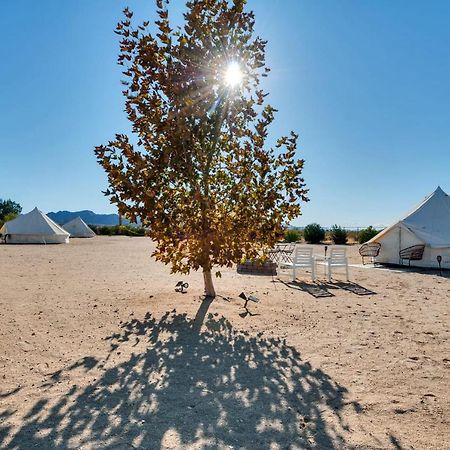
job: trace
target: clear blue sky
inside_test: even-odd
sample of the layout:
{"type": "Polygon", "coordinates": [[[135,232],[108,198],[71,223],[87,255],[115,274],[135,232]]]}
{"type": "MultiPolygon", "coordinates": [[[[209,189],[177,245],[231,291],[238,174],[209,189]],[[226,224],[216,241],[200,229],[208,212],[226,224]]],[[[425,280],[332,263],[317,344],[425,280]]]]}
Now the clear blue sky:
{"type": "MultiPolygon", "coordinates": [[[[305,175],[312,201],[304,207],[304,215],[293,223],[303,225],[315,221],[327,225],[335,223],[350,226],[391,223],[439,185],[450,192],[450,1],[377,0],[319,0],[249,0],[249,7],[255,11],[258,33],[268,41],[268,64],[273,69],[266,85],[271,103],[279,110],[272,136],[295,130],[300,133],[299,156],[306,158],[305,175]]],[[[106,186],[106,177],[94,159],[93,146],[107,142],[117,132],[129,132],[129,127],[123,112],[119,68],[116,64],[118,40],[113,31],[124,6],[129,5],[139,18],[153,18],[154,4],[152,0],[44,0],[16,0],[3,6],[0,21],[2,36],[0,43],[0,197],[18,200],[27,212],[36,205],[44,211],[90,209],[100,213],[115,211],[101,192],[106,186]]],[[[179,17],[184,1],[172,0],[175,15],[179,17]]]]}

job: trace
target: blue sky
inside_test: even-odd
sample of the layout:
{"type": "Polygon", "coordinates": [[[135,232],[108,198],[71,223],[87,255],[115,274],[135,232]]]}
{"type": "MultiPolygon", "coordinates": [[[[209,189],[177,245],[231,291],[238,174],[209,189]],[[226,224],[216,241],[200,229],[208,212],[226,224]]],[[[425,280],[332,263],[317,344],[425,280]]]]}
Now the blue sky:
{"type": "MultiPolygon", "coordinates": [[[[390,224],[439,185],[446,191],[450,190],[450,2],[435,0],[431,2],[404,0],[319,0],[250,0],[247,5],[256,12],[257,33],[269,41],[267,59],[272,71],[266,85],[270,101],[279,111],[271,132],[273,137],[294,130],[300,133],[299,156],[306,160],[304,175],[309,188],[311,201],[304,207],[303,216],[293,223],[302,226],[315,220],[324,225],[336,223],[345,226],[390,224]]],[[[118,40],[113,31],[124,6],[130,6],[138,18],[153,18],[153,0],[44,0],[15,0],[2,9],[0,51],[0,197],[18,200],[27,212],[36,205],[44,211],[90,209],[100,213],[115,211],[101,192],[106,188],[106,177],[94,159],[93,146],[107,142],[117,132],[129,132],[129,126],[123,112],[119,68],[116,64],[118,40]]],[[[172,0],[174,16],[180,18],[184,1],[172,0]]]]}

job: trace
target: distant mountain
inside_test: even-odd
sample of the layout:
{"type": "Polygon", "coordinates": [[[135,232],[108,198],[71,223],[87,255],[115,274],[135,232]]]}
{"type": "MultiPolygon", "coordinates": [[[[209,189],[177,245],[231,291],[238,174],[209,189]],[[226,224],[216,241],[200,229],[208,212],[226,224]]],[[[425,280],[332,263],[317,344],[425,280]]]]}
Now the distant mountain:
{"type": "MultiPolygon", "coordinates": [[[[79,216],[86,223],[92,225],[119,225],[119,216],[116,214],[97,214],[92,211],[88,210],[84,210],[82,211],[75,211],[77,212],[67,211],[49,212],[47,215],[54,221],[59,224],[62,225],[79,216]]],[[[130,222],[126,219],[122,219],[122,224],[127,224],[130,222]]]]}

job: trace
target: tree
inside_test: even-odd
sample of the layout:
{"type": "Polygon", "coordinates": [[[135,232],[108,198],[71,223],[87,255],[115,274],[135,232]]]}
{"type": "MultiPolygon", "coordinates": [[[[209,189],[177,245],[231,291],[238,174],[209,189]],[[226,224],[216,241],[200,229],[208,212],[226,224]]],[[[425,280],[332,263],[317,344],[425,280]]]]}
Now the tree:
{"type": "Polygon", "coordinates": [[[14,217],[21,213],[22,209],[21,205],[20,204],[9,199],[8,200],[4,200],[0,199],[0,220],[4,221],[3,220],[7,217],[5,216],[14,217]]]}
{"type": "Polygon", "coordinates": [[[285,232],[284,237],[285,241],[289,243],[293,243],[298,242],[301,238],[301,233],[299,230],[291,229],[286,231],[285,232]]]}
{"type": "Polygon", "coordinates": [[[204,0],[188,1],[184,27],[173,30],[170,25],[167,1],[157,0],[156,34],[150,33],[148,21],[134,28],[131,23],[132,11],[124,9],[125,18],[117,25],[116,32],[121,38],[118,61],[124,68],[125,109],[136,137],[135,144],[125,134],[117,134],[114,140],[95,148],[97,159],[107,173],[110,187],[105,193],[121,212],[134,222],[139,218],[156,244],[154,258],[171,266],[172,271],[182,273],[203,269],[206,296],[215,297],[215,292],[211,274],[214,267],[230,266],[244,259],[253,259],[265,252],[283,235],[284,224],[301,214],[300,201],[307,201],[307,191],[301,175],[304,161],[296,158],[297,136],[294,132],[277,140],[273,147],[267,145],[268,127],[274,121],[275,108],[265,103],[266,94],[260,86],[261,77],[267,76],[269,70],[265,65],[265,41],[253,36],[254,14],[244,10],[245,0],[204,0]]]}
{"type": "Polygon", "coordinates": [[[313,244],[320,243],[325,237],[325,231],[320,225],[316,223],[314,223],[307,225],[304,229],[304,238],[306,242],[313,244]]]}
{"type": "Polygon", "coordinates": [[[339,245],[345,245],[347,242],[348,238],[348,234],[347,230],[337,225],[333,225],[331,229],[331,237],[334,244],[339,245]]]}
{"type": "Polygon", "coordinates": [[[368,227],[359,231],[358,236],[358,241],[361,245],[362,244],[368,241],[378,234],[379,232],[371,226],[368,227]]]}

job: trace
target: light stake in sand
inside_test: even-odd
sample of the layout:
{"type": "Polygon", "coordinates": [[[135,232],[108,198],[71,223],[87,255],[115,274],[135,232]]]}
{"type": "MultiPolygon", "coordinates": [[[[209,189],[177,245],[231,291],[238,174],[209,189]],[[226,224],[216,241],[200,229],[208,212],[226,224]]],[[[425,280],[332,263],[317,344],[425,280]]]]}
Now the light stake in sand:
{"type": "Polygon", "coordinates": [[[248,301],[253,301],[251,302],[258,303],[259,301],[260,300],[256,297],[252,295],[251,295],[247,297],[245,293],[243,292],[238,296],[241,298],[244,300],[245,300],[244,306],[245,312],[246,310],[245,315],[255,315],[250,312],[247,307],[248,301]]]}
{"type": "Polygon", "coordinates": [[[439,254],[436,258],[438,262],[439,268],[440,276],[442,276],[442,267],[441,269],[442,256],[440,255],[439,254]]]}

